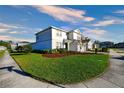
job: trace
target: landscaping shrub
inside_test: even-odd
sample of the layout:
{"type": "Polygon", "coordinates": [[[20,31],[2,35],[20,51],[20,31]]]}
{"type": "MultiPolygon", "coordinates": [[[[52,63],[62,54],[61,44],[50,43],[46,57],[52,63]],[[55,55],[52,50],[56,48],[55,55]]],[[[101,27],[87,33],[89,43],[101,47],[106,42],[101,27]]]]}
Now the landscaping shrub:
{"type": "Polygon", "coordinates": [[[108,48],[102,48],[102,52],[108,52],[108,48]]]}
{"type": "Polygon", "coordinates": [[[64,53],[68,50],[62,49],[48,49],[44,50],[32,50],[32,53],[38,53],[45,54],[49,54],[60,53],[64,53]]]}
{"type": "Polygon", "coordinates": [[[18,46],[15,48],[16,52],[23,53],[30,53],[32,51],[32,47],[29,45],[25,45],[23,46],[18,46]]]}
{"type": "Polygon", "coordinates": [[[67,50],[63,48],[59,49],[56,50],[60,53],[64,53],[68,51],[67,50]]]}
{"type": "Polygon", "coordinates": [[[37,53],[44,54],[48,52],[45,50],[32,50],[32,53],[37,53]]]}
{"type": "Polygon", "coordinates": [[[24,50],[25,53],[30,53],[32,50],[32,46],[30,45],[25,45],[23,46],[24,50]]]}
{"type": "Polygon", "coordinates": [[[14,49],[18,52],[23,52],[24,50],[25,49],[21,46],[18,46],[14,49]]]}
{"type": "Polygon", "coordinates": [[[41,50],[33,50],[30,52],[35,53],[41,53],[41,50]]]}
{"type": "Polygon", "coordinates": [[[4,41],[0,41],[0,46],[4,46],[5,47],[9,50],[11,50],[11,46],[9,42],[4,41]]]}

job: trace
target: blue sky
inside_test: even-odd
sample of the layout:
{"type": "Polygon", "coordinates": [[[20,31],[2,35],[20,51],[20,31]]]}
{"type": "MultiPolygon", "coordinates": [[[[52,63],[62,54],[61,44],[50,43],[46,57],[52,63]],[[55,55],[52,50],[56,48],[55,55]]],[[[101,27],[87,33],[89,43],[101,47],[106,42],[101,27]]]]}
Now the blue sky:
{"type": "Polygon", "coordinates": [[[1,4],[0,9],[0,40],[5,40],[24,41],[35,41],[35,33],[51,25],[54,26],[67,30],[67,31],[75,29],[79,29],[83,32],[84,36],[87,36],[91,38],[92,39],[103,41],[109,41],[120,42],[124,41],[124,6],[105,6],[85,5],[79,6],[73,5],[67,6],[2,6],[1,4]]]}

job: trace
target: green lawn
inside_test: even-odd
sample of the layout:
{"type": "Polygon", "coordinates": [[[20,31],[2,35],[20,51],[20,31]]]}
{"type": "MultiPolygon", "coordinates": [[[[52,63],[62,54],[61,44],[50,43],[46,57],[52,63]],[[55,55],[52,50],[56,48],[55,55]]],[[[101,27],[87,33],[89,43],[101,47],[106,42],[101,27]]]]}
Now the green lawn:
{"type": "Polygon", "coordinates": [[[2,57],[5,51],[1,50],[0,51],[0,59],[2,57]]]}
{"type": "Polygon", "coordinates": [[[108,66],[108,62],[109,56],[107,55],[90,54],[80,55],[73,55],[60,58],[50,58],[42,57],[42,55],[40,54],[30,53],[32,54],[22,55],[12,55],[17,62],[25,72],[27,72],[39,78],[43,79],[56,83],[63,83],[61,84],[73,83],[80,82],[89,79],[98,75],[104,71],[107,67],[108,66]]]}

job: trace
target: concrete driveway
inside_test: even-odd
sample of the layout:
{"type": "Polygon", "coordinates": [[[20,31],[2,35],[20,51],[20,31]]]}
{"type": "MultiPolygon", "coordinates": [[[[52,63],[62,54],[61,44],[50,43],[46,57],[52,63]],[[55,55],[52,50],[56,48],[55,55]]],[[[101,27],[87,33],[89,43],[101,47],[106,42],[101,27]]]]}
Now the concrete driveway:
{"type": "Polygon", "coordinates": [[[32,78],[21,70],[16,63],[11,57],[7,51],[2,59],[0,59],[0,87],[4,87],[2,88],[8,87],[8,88],[12,87],[16,87],[27,88],[25,87],[32,88],[38,87],[45,88],[57,88],[61,87],[74,88],[105,88],[115,88],[124,87],[124,57],[119,53],[114,52],[116,51],[110,50],[111,59],[110,60],[110,67],[108,71],[103,75],[97,78],[95,78],[86,82],[84,82],[76,84],[65,85],[57,84],[59,85],[53,84],[49,84],[51,83],[36,80],[32,78]]]}

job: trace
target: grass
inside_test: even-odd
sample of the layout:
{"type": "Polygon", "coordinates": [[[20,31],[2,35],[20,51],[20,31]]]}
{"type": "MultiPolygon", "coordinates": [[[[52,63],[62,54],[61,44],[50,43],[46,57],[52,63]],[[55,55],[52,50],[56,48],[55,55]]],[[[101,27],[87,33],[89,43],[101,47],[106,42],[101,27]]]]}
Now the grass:
{"type": "Polygon", "coordinates": [[[83,81],[89,79],[98,75],[104,71],[107,67],[108,65],[108,61],[109,57],[108,55],[96,54],[92,54],[78,55],[74,55],[58,58],[48,58],[44,57],[40,54],[30,53],[32,54],[20,55],[12,55],[13,57],[16,61],[21,67],[24,71],[29,73],[36,77],[41,78],[39,79],[44,79],[51,82],[64,84],[75,83],[83,81]]]}
{"type": "Polygon", "coordinates": [[[3,56],[5,51],[3,50],[1,50],[0,53],[0,58],[3,56]]]}

